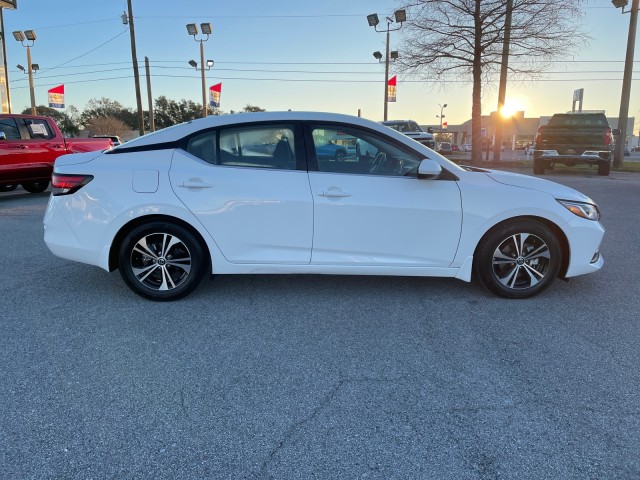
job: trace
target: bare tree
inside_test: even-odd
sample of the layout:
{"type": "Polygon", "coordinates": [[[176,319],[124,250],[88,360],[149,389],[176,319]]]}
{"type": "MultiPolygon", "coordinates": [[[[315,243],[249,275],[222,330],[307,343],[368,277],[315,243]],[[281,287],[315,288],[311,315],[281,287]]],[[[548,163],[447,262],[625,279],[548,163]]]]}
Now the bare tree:
{"type": "Polygon", "coordinates": [[[481,128],[481,102],[483,85],[494,82],[501,65],[508,4],[512,3],[509,50],[509,75],[512,80],[534,80],[540,78],[552,61],[569,55],[571,51],[588,40],[588,36],[582,32],[578,19],[581,14],[580,6],[584,0],[462,0],[404,0],[404,5],[408,12],[408,20],[403,29],[404,37],[402,48],[401,65],[405,74],[417,74],[422,78],[439,81],[444,86],[447,81],[463,79],[472,82],[472,165],[482,161],[481,128]]]}
{"type": "Polygon", "coordinates": [[[109,116],[98,116],[88,120],[87,128],[92,135],[109,135],[122,136],[132,130],[121,120],[117,118],[109,116]]]}

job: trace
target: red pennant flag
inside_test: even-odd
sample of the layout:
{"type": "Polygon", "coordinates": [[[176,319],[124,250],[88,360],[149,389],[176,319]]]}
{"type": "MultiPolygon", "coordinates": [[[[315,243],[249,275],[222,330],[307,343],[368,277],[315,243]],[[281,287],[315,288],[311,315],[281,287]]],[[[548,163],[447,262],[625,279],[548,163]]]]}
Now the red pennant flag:
{"type": "Polygon", "coordinates": [[[65,108],[64,99],[64,84],[63,84],[48,90],[48,100],[50,108],[65,108]]]}
{"type": "Polygon", "coordinates": [[[397,76],[394,76],[388,80],[388,102],[396,102],[396,94],[397,76]]]}

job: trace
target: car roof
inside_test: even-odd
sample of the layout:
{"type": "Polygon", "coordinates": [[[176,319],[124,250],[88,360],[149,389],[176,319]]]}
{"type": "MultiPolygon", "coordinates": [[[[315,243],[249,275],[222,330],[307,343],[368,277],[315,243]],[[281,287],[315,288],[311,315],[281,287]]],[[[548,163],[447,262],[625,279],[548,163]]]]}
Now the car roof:
{"type": "Polygon", "coordinates": [[[406,137],[402,134],[377,122],[360,117],[342,114],[322,112],[296,111],[287,111],[283,112],[258,112],[217,115],[213,115],[168,127],[126,142],[126,148],[138,147],[176,141],[204,129],[253,123],[281,121],[305,121],[346,123],[356,126],[366,127],[387,135],[396,137],[404,142],[406,137]]]}

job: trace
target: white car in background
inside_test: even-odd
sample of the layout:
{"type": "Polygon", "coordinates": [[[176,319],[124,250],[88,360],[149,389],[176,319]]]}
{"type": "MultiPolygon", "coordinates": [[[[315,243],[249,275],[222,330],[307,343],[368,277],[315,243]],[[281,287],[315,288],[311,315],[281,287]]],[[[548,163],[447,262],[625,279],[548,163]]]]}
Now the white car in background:
{"type": "Polygon", "coordinates": [[[55,255],[112,271],[118,268],[126,284],[138,295],[160,301],[180,299],[195,289],[205,274],[329,274],[439,276],[471,281],[473,274],[491,291],[506,298],[525,298],[542,292],[558,277],[568,278],[597,271],[604,264],[599,249],[604,232],[595,201],[568,187],[532,177],[491,170],[459,166],[397,131],[361,118],[335,114],[300,112],[266,112],[237,115],[210,116],[148,134],[108,151],[68,155],[56,159],[52,180],[52,192],[44,219],[46,245],[55,255]],[[371,159],[349,157],[340,161],[317,154],[313,139],[334,138],[337,145],[353,145],[360,141],[375,146],[377,152],[371,159]]]}
{"type": "Polygon", "coordinates": [[[472,145],[470,144],[464,144],[460,146],[460,151],[464,152],[468,152],[472,151],[472,145]]]}

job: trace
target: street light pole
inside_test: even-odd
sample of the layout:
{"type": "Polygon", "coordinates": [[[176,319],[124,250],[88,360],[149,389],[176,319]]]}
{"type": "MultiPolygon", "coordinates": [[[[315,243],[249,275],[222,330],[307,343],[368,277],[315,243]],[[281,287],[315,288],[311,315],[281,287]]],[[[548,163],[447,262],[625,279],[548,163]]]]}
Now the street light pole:
{"type": "Polygon", "coordinates": [[[27,50],[27,71],[29,82],[30,91],[31,109],[32,115],[37,115],[37,111],[36,107],[35,98],[33,78],[33,68],[30,49],[35,43],[37,37],[34,30],[26,30],[24,31],[14,31],[13,34],[14,38],[22,44],[27,50]],[[28,43],[25,45],[25,41],[28,43]]]}
{"type": "Polygon", "coordinates": [[[618,127],[620,131],[620,136],[616,142],[613,166],[615,168],[622,168],[623,165],[624,151],[627,134],[628,113],[629,107],[631,88],[635,42],[637,26],[638,12],[640,4],[640,0],[633,0],[631,10],[626,12],[624,8],[628,2],[626,1],[614,0],[613,3],[616,8],[622,7],[622,13],[630,13],[630,21],[625,62],[622,91],[621,96],[620,111],[618,119],[618,127]]]}
{"type": "Polygon", "coordinates": [[[388,117],[388,93],[389,87],[388,89],[389,73],[389,50],[390,32],[389,27],[390,23],[388,23],[386,35],[386,44],[385,67],[385,72],[384,95],[384,109],[383,113],[384,121],[387,121],[388,117]]]}
{"type": "Polygon", "coordinates": [[[439,135],[439,141],[443,140],[442,139],[442,127],[443,123],[442,119],[446,116],[443,113],[444,108],[448,107],[446,103],[442,105],[441,104],[437,104],[441,107],[440,115],[438,116],[440,120],[439,135]]]}
{"type": "MultiPolygon", "coordinates": [[[[203,113],[202,117],[204,118],[208,115],[206,83],[205,65],[204,44],[209,38],[212,32],[211,25],[210,23],[201,23],[200,25],[202,34],[206,35],[206,38],[202,39],[196,38],[198,34],[198,30],[197,26],[194,22],[193,24],[187,24],[186,27],[189,35],[192,35],[195,41],[200,43],[200,66],[202,86],[202,95],[203,113]]],[[[213,64],[212,60],[208,60],[206,65],[209,70],[213,64]]],[[[191,61],[188,63],[197,69],[197,64],[194,66],[195,62],[191,61]]]]}
{"type": "MultiPolygon", "coordinates": [[[[402,27],[402,25],[406,20],[406,12],[403,8],[394,12],[394,18],[386,17],[387,25],[386,30],[378,30],[377,26],[380,22],[377,14],[371,14],[367,16],[369,26],[373,26],[376,32],[386,32],[386,44],[385,67],[384,94],[383,120],[388,121],[388,92],[389,72],[390,50],[390,32],[398,30],[402,27]],[[391,24],[395,22],[399,24],[396,28],[391,28],[391,24]]],[[[373,56],[380,61],[381,55],[376,51],[373,56]]],[[[397,52],[393,51],[394,55],[393,54],[394,61],[397,57],[397,52]]]]}
{"type": "Polygon", "coordinates": [[[200,44],[200,68],[201,72],[202,92],[203,113],[203,117],[206,117],[208,113],[207,108],[206,82],[205,66],[204,53],[204,43],[201,39],[200,44]]]}
{"type": "Polygon", "coordinates": [[[36,107],[34,87],[33,76],[32,61],[31,57],[30,46],[27,46],[27,60],[28,76],[30,92],[31,110],[31,115],[37,115],[37,111],[36,107]]]}

